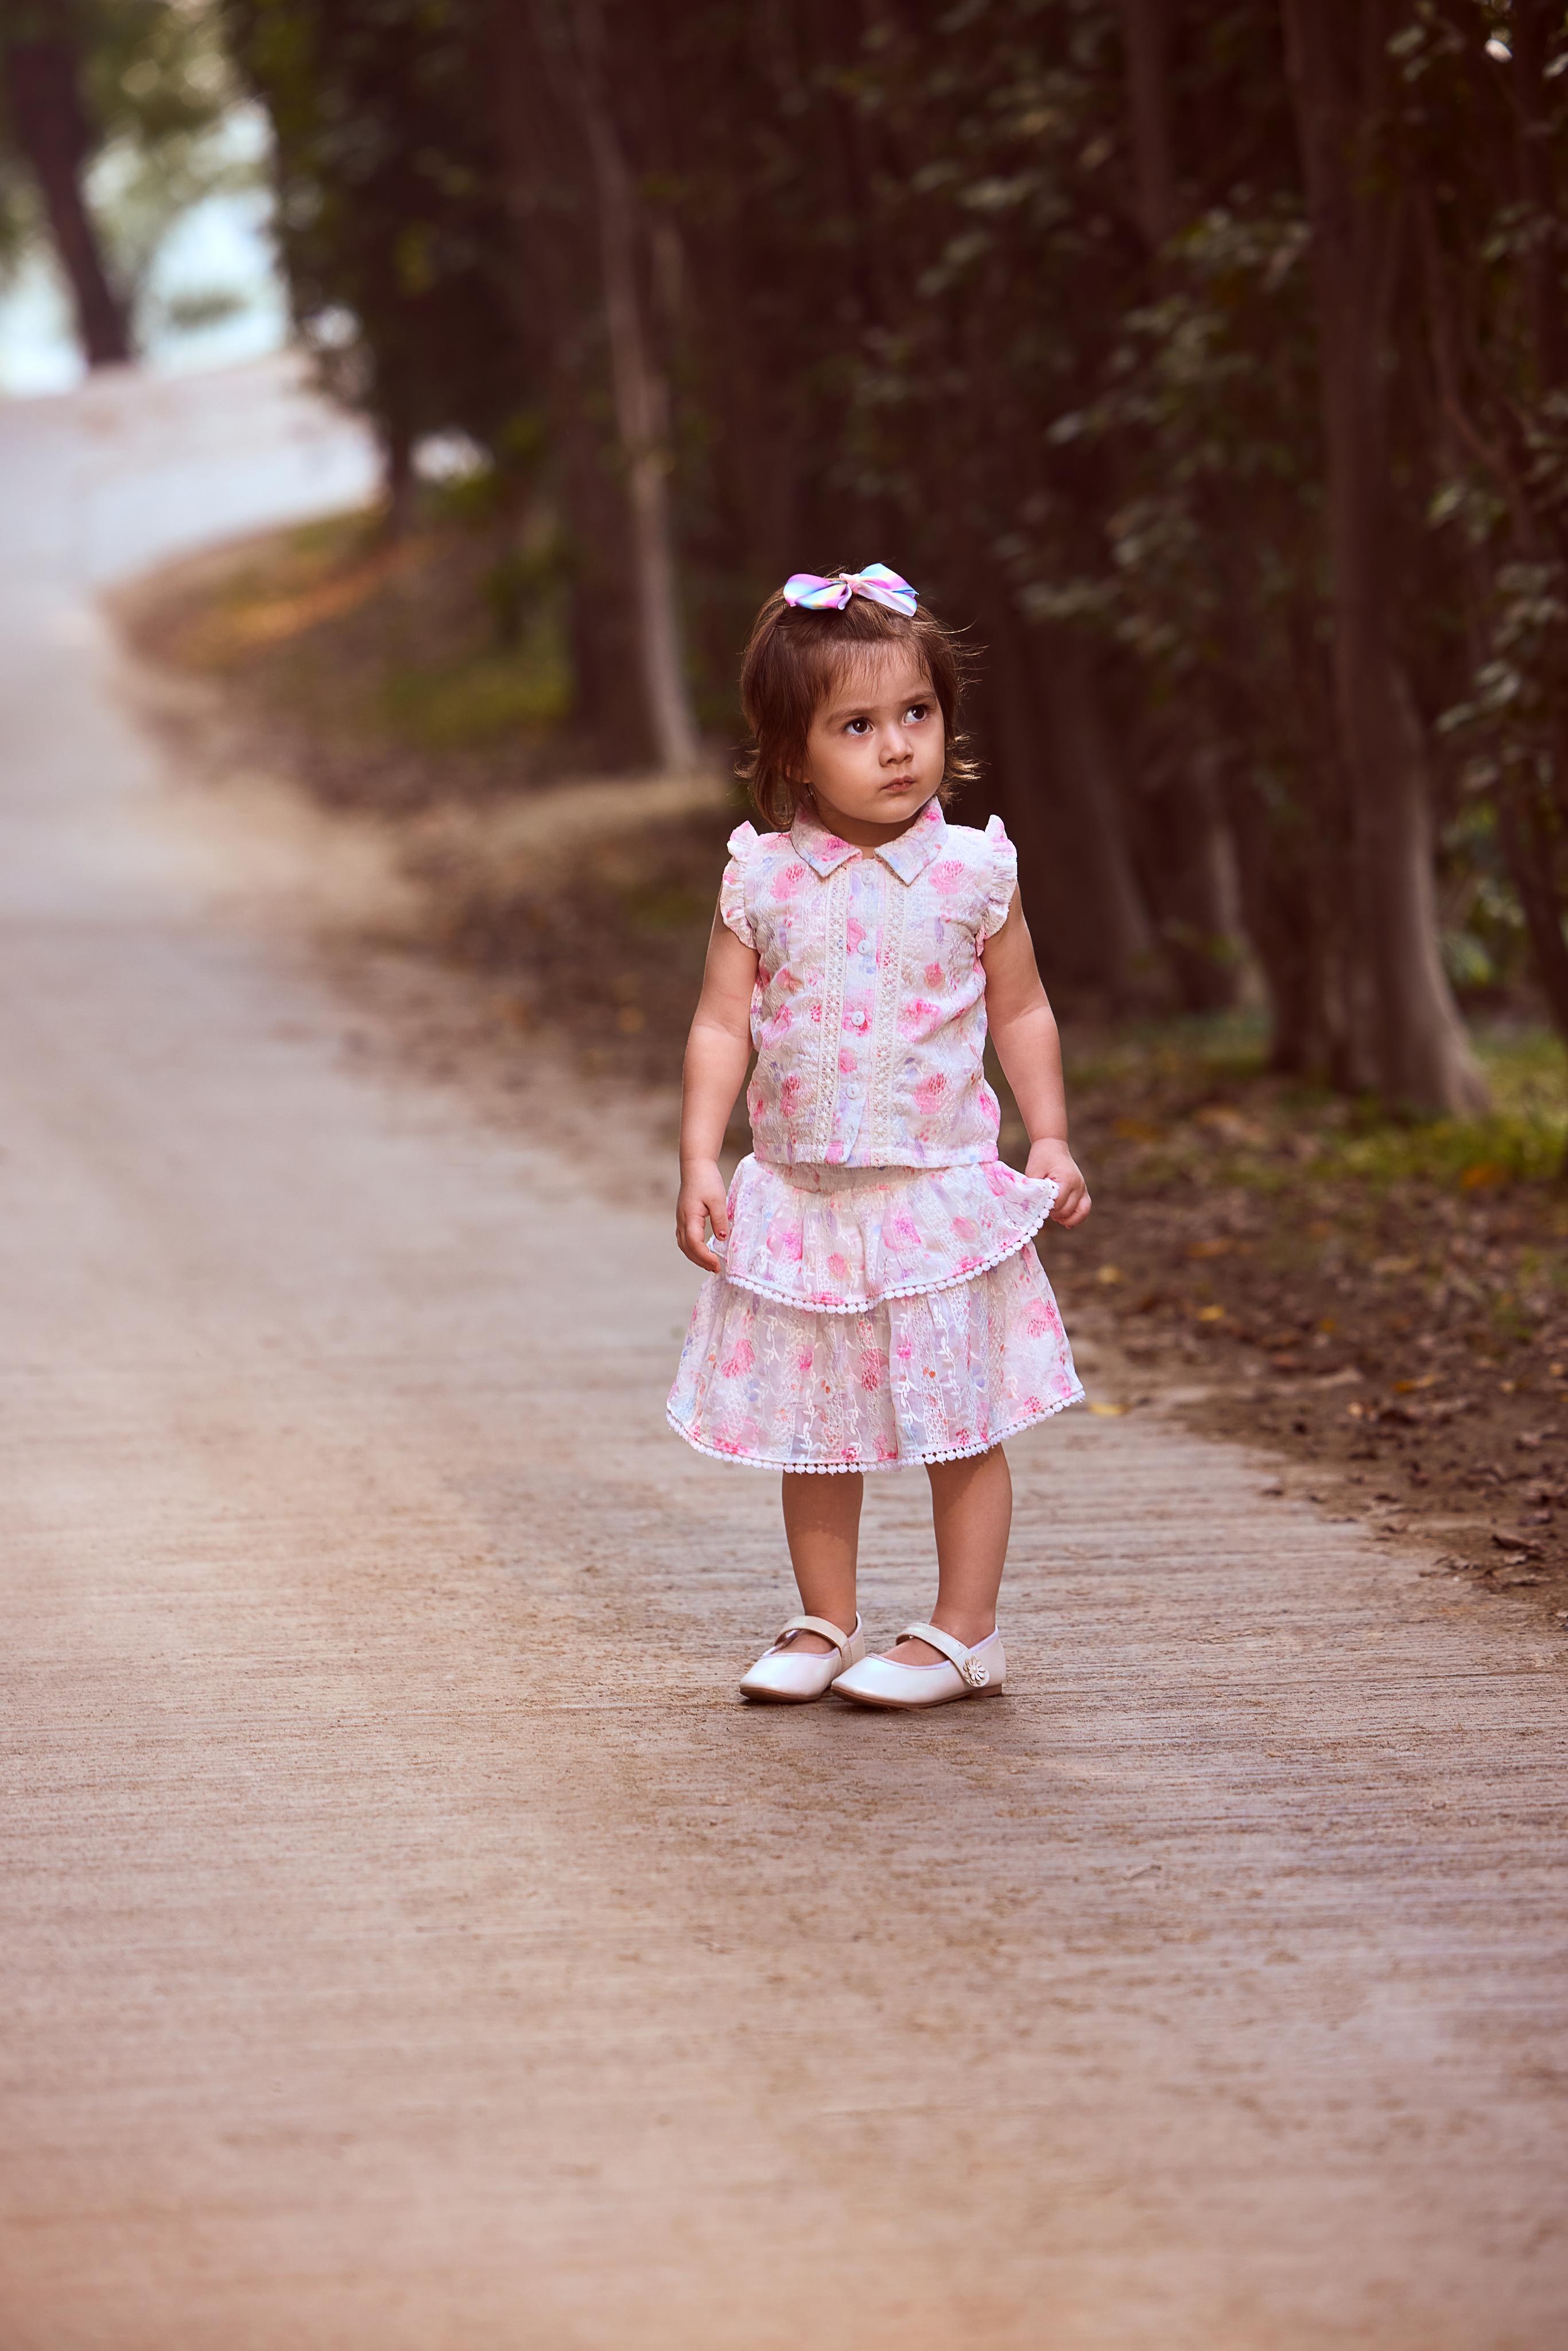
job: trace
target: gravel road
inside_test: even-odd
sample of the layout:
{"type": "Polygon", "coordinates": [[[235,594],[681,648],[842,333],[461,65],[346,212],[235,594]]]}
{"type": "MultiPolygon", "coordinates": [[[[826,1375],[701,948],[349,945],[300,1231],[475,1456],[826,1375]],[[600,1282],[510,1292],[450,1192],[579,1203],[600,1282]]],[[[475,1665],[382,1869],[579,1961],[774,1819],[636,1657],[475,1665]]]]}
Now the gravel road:
{"type": "MultiPolygon", "coordinates": [[[[1546,2351],[1568,2339],[1563,1643],[1517,1606],[1265,1489],[1269,1464],[1186,1435],[1163,1408],[1049,1424],[1012,1448],[1021,1508],[1004,1620],[1017,1679],[1003,1700],[904,1720],[844,1707],[748,1713],[733,1682],[789,1600],[771,1479],[696,1459],[664,1430],[661,1404],[695,1280],[669,1245],[664,1167],[606,1197],[546,1137],[481,1116],[458,1087],[373,1049],[311,952],[333,904],[375,887],[373,853],[308,812],[272,825],[181,779],[131,705],[96,590],[199,539],[342,502],[367,480],[365,446],[272,365],[169,386],[124,378],[0,413],[0,1574],[5,1580],[0,2342],[16,2351],[1546,2351]]],[[[921,1480],[872,1481],[867,1618],[883,1636],[929,1599],[921,1480]]]]}

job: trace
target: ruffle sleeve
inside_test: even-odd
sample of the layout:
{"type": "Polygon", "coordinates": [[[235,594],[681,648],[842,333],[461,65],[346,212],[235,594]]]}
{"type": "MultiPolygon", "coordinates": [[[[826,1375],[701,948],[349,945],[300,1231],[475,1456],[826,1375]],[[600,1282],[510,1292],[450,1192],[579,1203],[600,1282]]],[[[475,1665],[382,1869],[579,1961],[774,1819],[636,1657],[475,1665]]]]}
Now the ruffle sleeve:
{"type": "Polygon", "coordinates": [[[719,899],[719,913],[726,926],[748,948],[756,951],[756,942],[746,907],[744,875],[745,858],[760,837],[748,820],[737,827],[727,841],[730,857],[722,880],[719,899]]]}
{"type": "Polygon", "coordinates": [[[982,937],[989,939],[1001,928],[1007,918],[1017,884],[1017,850],[1008,838],[1001,819],[994,814],[988,820],[984,836],[988,852],[985,880],[985,901],[980,929],[982,937]]]}

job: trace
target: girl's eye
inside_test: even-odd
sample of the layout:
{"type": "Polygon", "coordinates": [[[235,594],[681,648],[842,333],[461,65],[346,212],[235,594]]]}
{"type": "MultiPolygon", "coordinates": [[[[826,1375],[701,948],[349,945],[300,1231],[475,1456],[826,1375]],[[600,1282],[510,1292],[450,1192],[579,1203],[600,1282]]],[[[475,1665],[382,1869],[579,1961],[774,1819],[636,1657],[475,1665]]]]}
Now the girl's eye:
{"type": "Polygon", "coordinates": [[[904,715],[906,720],[922,721],[930,715],[930,703],[922,701],[910,705],[904,715]]]}
{"type": "Polygon", "coordinates": [[[845,732],[852,734],[863,734],[870,729],[870,721],[863,717],[856,717],[846,723],[845,732]]]}

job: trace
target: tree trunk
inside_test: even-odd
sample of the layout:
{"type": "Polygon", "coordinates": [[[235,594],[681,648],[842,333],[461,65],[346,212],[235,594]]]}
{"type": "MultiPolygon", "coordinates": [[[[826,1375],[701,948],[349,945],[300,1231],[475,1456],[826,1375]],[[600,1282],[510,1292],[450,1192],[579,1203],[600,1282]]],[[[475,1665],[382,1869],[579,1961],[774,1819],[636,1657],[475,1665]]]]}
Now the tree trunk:
{"type": "Polygon", "coordinates": [[[1122,0],[1123,43],[1126,60],[1130,120],[1134,168],[1134,196],[1139,227],[1152,253],[1157,254],[1176,234],[1181,216],[1175,169],[1169,76],[1174,0],[1122,0]]]}
{"type": "Polygon", "coordinates": [[[1044,685],[1053,759],[1051,822],[1059,828],[1070,886],[1081,893],[1096,949],[1116,997],[1147,998],[1155,980],[1155,941],[1126,842],[1118,787],[1097,678],[1089,650],[1071,632],[1057,632],[1047,658],[1044,685]]]}
{"type": "MultiPolygon", "coordinates": [[[[1204,744],[1194,743],[1190,730],[1165,763],[1161,780],[1151,789],[1141,758],[1134,810],[1134,845],[1146,896],[1155,912],[1162,947],[1183,1008],[1195,1012],[1221,1009],[1235,1002],[1239,977],[1231,883],[1237,859],[1204,744]]],[[[1182,206],[1176,170],[1171,68],[1176,0],[1120,0],[1137,225],[1148,251],[1148,277],[1154,296],[1168,291],[1177,270],[1167,252],[1181,225],[1182,206]]]]}
{"type": "Polygon", "coordinates": [[[1387,47],[1385,0],[1282,0],[1291,91],[1307,188],[1319,319],[1337,708],[1352,793],[1360,926],[1370,974],[1379,1088],[1388,1103],[1430,1113],[1461,1113],[1483,1108],[1487,1097],[1438,956],[1426,748],[1409,686],[1398,664],[1389,630],[1386,311],[1398,227],[1393,197],[1379,182],[1369,148],[1387,47]]]}
{"type": "Polygon", "coordinates": [[[1568,332],[1560,284],[1561,254],[1556,239],[1544,228],[1555,216],[1551,110],[1545,84],[1551,42],[1563,17],[1556,0],[1513,0],[1510,30],[1514,60],[1508,82],[1516,112],[1518,195],[1534,217],[1524,259],[1532,335],[1536,345],[1542,390],[1561,383],[1568,368],[1568,332]]]}
{"type": "Polygon", "coordinates": [[[1146,1004],[1157,989],[1158,958],[1120,820],[1119,795],[1089,651],[1069,629],[1023,632],[1009,607],[991,608],[980,619],[981,634],[990,652],[982,709],[988,723],[999,810],[1014,835],[1040,958],[1050,984],[1087,988],[1116,1007],[1146,1004]]]}
{"type": "Polygon", "coordinates": [[[417,495],[417,477],[414,461],[414,440],[412,433],[401,419],[383,420],[379,435],[382,496],[382,528],[388,538],[401,538],[414,521],[417,495]]]}
{"type": "Polygon", "coordinates": [[[1531,941],[1540,980],[1552,1019],[1561,1036],[1568,1042],[1568,940],[1564,937],[1563,910],[1553,879],[1553,842],[1536,807],[1520,804],[1525,796],[1506,778],[1500,790],[1498,807],[1500,836],[1531,941]]]}
{"type": "Polygon", "coordinates": [[[655,748],[641,680],[632,541],[615,446],[599,420],[608,403],[601,378],[589,164],[575,106],[575,70],[570,51],[547,37],[558,29],[542,10],[516,0],[491,0],[487,42],[478,48],[476,101],[493,110],[513,239],[511,265],[505,276],[520,339],[530,358],[548,408],[552,492],[566,541],[569,647],[576,710],[595,759],[613,767],[647,764],[655,748]]]}
{"type": "Polygon", "coordinates": [[[12,130],[40,190],[57,257],[72,288],[80,347],[89,368],[127,362],[131,355],[125,309],[110,285],[96,230],[84,198],[81,180],[94,144],[81,98],[75,50],[65,30],[35,33],[24,28],[1,37],[12,130]]]}
{"type": "Polygon", "coordinates": [[[1283,1073],[1322,1081],[1327,1076],[1333,1054],[1324,941],[1303,877],[1303,861],[1297,853],[1283,854],[1268,807],[1250,782],[1228,769],[1224,778],[1231,801],[1231,829],[1237,846],[1243,922],[1268,993],[1271,1032],[1271,1066],[1283,1073]]]}
{"type": "MultiPolygon", "coordinates": [[[[1562,23],[1562,10],[1550,0],[1514,0],[1511,19],[1520,196],[1534,218],[1527,264],[1531,328],[1536,349],[1538,392],[1560,389],[1568,371],[1568,325],[1562,300],[1560,248],[1543,226],[1555,219],[1557,205],[1546,84],[1552,38],[1562,23]]],[[[1538,798],[1522,820],[1506,778],[1499,799],[1500,829],[1529,931],[1542,987],[1559,1036],[1568,1044],[1568,911],[1558,878],[1568,822],[1568,730],[1559,726],[1552,754],[1555,810],[1546,810],[1538,798]]],[[[1568,1183],[1568,1154],[1566,1150],[1560,1176],[1568,1183]]]]}
{"type": "Polygon", "coordinates": [[[1241,950],[1236,882],[1237,857],[1215,779],[1213,756],[1200,738],[1205,731],[1197,712],[1198,724],[1158,739],[1164,730],[1145,722],[1129,739],[1136,778],[1129,810],[1132,856],[1180,1008],[1197,1014],[1228,1008],[1236,1001],[1241,950]]]}
{"type": "Polygon", "coordinates": [[[652,729],[661,766],[674,772],[697,766],[701,750],[682,661],[669,486],[671,469],[665,392],[649,350],[637,275],[637,221],[632,182],[605,88],[599,0],[574,0],[580,100],[597,198],[603,301],[617,422],[625,467],[632,521],[643,673],[652,729]]]}

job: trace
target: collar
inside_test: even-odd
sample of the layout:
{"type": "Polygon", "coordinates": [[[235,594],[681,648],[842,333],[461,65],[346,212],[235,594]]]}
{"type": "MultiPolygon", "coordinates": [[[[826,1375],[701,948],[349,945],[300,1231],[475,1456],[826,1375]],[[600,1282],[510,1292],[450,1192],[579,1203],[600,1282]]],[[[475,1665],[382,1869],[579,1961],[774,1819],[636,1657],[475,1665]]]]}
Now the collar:
{"type": "MultiPolygon", "coordinates": [[[[932,798],[906,831],[873,851],[905,884],[913,883],[940,852],[946,840],[946,823],[938,799],[932,798]]],[[[800,807],[789,833],[797,855],[824,879],[847,861],[862,852],[825,829],[809,805],[800,807]]]]}

